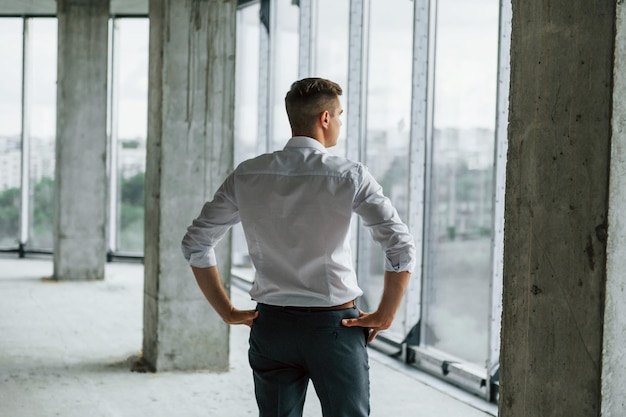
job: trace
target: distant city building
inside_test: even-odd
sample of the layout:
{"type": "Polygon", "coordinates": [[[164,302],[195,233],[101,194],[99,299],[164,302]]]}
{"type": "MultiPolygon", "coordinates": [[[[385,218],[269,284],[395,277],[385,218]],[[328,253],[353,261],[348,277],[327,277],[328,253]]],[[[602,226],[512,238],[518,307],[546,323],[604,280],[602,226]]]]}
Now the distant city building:
{"type": "MultiPolygon", "coordinates": [[[[11,137],[0,137],[0,191],[11,188],[19,188],[21,185],[21,137],[17,136],[11,137]]],[[[31,138],[30,163],[30,176],[33,183],[39,182],[44,178],[54,178],[55,156],[55,144],[53,139],[31,138]]]]}
{"type": "Polygon", "coordinates": [[[20,186],[21,172],[21,150],[20,145],[21,141],[19,136],[15,137],[0,137],[0,191],[11,188],[17,188],[20,186]]]}
{"type": "Polygon", "coordinates": [[[31,182],[34,184],[41,181],[44,178],[54,178],[55,172],[55,140],[52,138],[43,139],[39,138],[31,138],[30,170],[31,182]]]}
{"type": "Polygon", "coordinates": [[[434,135],[434,151],[436,164],[447,165],[461,162],[471,170],[484,170],[493,165],[494,161],[494,154],[495,134],[493,130],[482,128],[465,129],[452,128],[436,129],[434,135]]]}
{"type": "Polygon", "coordinates": [[[145,138],[136,138],[132,139],[123,139],[119,140],[118,166],[121,178],[127,179],[145,171],[146,165],[146,142],[145,138]]]}
{"type": "MultiPolygon", "coordinates": [[[[0,191],[21,186],[21,136],[12,136],[10,137],[0,137],[0,191]]],[[[35,138],[31,139],[30,160],[30,177],[33,184],[38,182],[45,178],[54,178],[55,168],[55,143],[53,138],[35,138]]],[[[145,138],[136,138],[119,141],[119,157],[118,161],[119,173],[122,178],[129,178],[145,171],[146,161],[146,143],[145,138]]]]}

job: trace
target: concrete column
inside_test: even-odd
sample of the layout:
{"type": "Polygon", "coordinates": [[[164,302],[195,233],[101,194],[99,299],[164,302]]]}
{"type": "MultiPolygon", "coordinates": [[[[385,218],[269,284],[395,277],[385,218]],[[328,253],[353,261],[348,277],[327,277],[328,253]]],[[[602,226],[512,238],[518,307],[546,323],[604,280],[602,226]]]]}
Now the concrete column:
{"type": "MultiPolygon", "coordinates": [[[[207,369],[224,372],[228,369],[229,329],[213,311],[201,293],[181,253],[180,244],[186,228],[232,169],[233,153],[236,0],[222,1],[192,0],[151,0],[149,4],[150,24],[150,52],[148,138],[146,181],[146,228],[143,362],[156,370],[189,369],[207,369]]],[[[228,288],[230,280],[230,238],[225,238],[218,246],[217,254],[220,270],[228,288]]]]}
{"type": "Polygon", "coordinates": [[[106,248],[106,125],[108,32],[109,0],[57,0],[58,28],[57,119],[55,195],[54,270],[54,278],[62,280],[86,280],[103,279],[106,248]]]}
{"type": "Polygon", "coordinates": [[[500,417],[596,416],[600,414],[603,324],[606,275],[609,181],[612,103],[614,30],[616,2],[589,2],[585,0],[557,0],[546,2],[513,1],[508,163],[506,180],[503,312],[501,347],[501,376],[500,417]]]}
{"type": "Polygon", "coordinates": [[[617,8],[616,33],[613,98],[613,130],[610,175],[609,214],[609,229],[607,251],[607,269],[606,302],[604,320],[604,336],[602,380],[602,417],[622,417],[626,412],[626,331],[626,221],[625,217],[626,209],[626,4],[618,1],[617,8]]]}

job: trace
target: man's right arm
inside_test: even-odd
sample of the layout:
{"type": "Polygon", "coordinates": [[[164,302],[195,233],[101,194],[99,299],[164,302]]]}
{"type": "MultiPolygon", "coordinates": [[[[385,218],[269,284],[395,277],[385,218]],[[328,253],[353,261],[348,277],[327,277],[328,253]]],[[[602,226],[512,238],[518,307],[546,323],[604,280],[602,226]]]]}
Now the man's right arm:
{"type": "Polygon", "coordinates": [[[190,265],[198,285],[207,300],[224,321],[229,324],[244,324],[251,326],[254,319],[257,315],[256,311],[244,310],[238,310],[233,307],[221,281],[214,249],[217,244],[233,225],[240,221],[238,208],[234,201],[232,182],[233,177],[231,175],[217,191],[212,201],[205,204],[200,214],[189,227],[181,243],[181,248],[184,256],[190,265]]]}
{"type": "Polygon", "coordinates": [[[201,290],[213,308],[227,324],[244,324],[251,327],[254,319],[259,315],[255,310],[238,310],[233,307],[227,294],[222,284],[218,268],[214,265],[213,267],[203,268],[192,267],[192,271],[201,290]]]}
{"type": "Polygon", "coordinates": [[[184,256],[191,266],[202,267],[209,267],[217,264],[214,249],[217,244],[226,234],[231,227],[240,221],[239,212],[233,196],[233,176],[231,175],[224,182],[215,194],[212,201],[205,203],[198,217],[193,220],[181,242],[181,248],[184,256]]]}

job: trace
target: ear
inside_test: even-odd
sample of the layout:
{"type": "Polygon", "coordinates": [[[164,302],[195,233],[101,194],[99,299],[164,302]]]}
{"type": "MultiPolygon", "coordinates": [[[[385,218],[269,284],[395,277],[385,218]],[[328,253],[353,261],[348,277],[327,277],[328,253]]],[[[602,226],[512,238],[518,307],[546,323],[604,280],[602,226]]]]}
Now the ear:
{"type": "Polygon", "coordinates": [[[321,113],[319,119],[321,124],[323,128],[327,128],[329,124],[330,119],[330,115],[329,111],[325,110],[325,111],[321,113]]]}

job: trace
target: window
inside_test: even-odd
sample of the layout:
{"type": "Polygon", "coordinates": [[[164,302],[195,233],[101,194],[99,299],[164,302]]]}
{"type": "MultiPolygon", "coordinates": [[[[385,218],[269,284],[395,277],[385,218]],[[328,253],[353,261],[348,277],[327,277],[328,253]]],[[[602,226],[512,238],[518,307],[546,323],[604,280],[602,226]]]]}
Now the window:
{"type": "Polygon", "coordinates": [[[0,68],[0,248],[11,248],[17,246],[20,236],[20,215],[21,175],[22,113],[20,104],[22,100],[22,41],[23,23],[22,19],[2,18],[0,26],[0,60],[3,64],[0,68]]]}
{"type": "Polygon", "coordinates": [[[146,158],[148,70],[148,47],[149,19],[126,18],[128,19],[115,19],[113,26],[116,32],[114,36],[113,50],[113,98],[112,109],[113,115],[112,138],[116,147],[115,154],[117,173],[117,193],[111,197],[117,198],[117,240],[115,250],[123,252],[142,253],[144,245],[144,185],[146,158]]]}
{"type": "Polygon", "coordinates": [[[348,70],[349,48],[349,10],[350,2],[346,0],[320,0],[312,3],[315,8],[313,15],[315,24],[312,29],[314,31],[313,76],[329,79],[339,84],[343,90],[341,101],[344,112],[343,119],[344,125],[341,130],[336,147],[331,150],[334,154],[345,155],[346,143],[346,117],[348,113],[348,70]],[[327,12],[332,9],[332,13],[327,12]]]}
{"type": "MultiPolygon", "coordinates": [[[[412,64],[413,2],[408,0],[371,0],[369,31],[366,128],[365,153],[365,163],[382,187],[386,196],[390,198],[403,221],[407,222],[408,194],[408,160],[411,106],[412,64]]],[[[359,275],[360,285],[364,289],[363,308],[374,311],[378,305],[383,288],[383,259],[379,245],[373,242],[367,231],[362,230],[359,240],[359,275]]],[[[401,341],[405,332],[400,312],[389,332],[401,341]]]]}
{"type": "Polygon", "coordinates": [[[423,285],[423,343],[428,347],[443,351],[469,362],[485,366],[488,352],[488,329],[490,306],[490,286],[492,278],[492,257],[495,121],[496,108],[498,20],[499,3],[495,0],[482,0],[470,3],[459,0],[439,0],[437,4],[437,26],[435,72],[434,136],[431,141],[429,199],[429,216],[426,220],[428,233],[425,239],[425,269],[423,285]]]}
{"type": "MultiPolygon", "coordinates": [[[[260,4],[256,3],[242,8],[237,11],[237,44],[236,71],[235,126],[234,161],[235,165],[260,153],[265,151],[265,143],[260,143],[258,133],[259,101],[259,59],[260,31],[265,29],[261,24],[259,17],[260,9],[260,4]]],[[[253,281],[253,272],[242,227],[239,223],[233,229],[232,258],[233,271],[238,276],[253,281]]]]}
{"type": "Polygon", "coordinates": [[[56,131],[56,88],[57,66],[57,20],[53,18],[33,18],[28,21],[29,25],[28,40],[31,50],[26,70],[27,77],[24,81],[30,94],[25,98],[27,109],[31,147],[30,160],[30,185],[31,189],[30,216],[30,237],[28,241],[29,248],[50,250],[53,246],[54,208],[54,190],[56,131]]]}
{"type": "Polygon", "coordinates": [[[287,141],[292,136],[284,105],[284,98],[291,85],[298,78],[299,24],[299,7],[290,0],[277,0],[270,2],[272,9],[271,27],[273,30],[270,34],[271,47],[272,49],[270,67],[271,79],[270,83],[271,117],[272,123],[270,129],[270,136],[273,148],[268,150],[282,149],[287,141]]]}
{"type": "MultiPolygon", "coordinates": [[[[339,143],[331,152],[364,162],[393,203],[403,221],[411,225],[420,256],[409,291],[391,328],[380,338],[399,343],[411,336],[408,353],[430,358],[416,365],[437,373],[441,367],[424,365],[446,359],[460,363],[470,374],[484,378],[498,365],[490,321],[499,279],[494,254],[502,245],[494,230],[496,211],[494,205],[495,180],[501,181],[503,161],[499,161],[496,175],[494,156],[498,65],[499,2],[495,0],[461,1],[370,0],[363,2],[324,0],[302,2],[303,11],[290,0],[250,3],[238,10],[235,153],[236,163],[260,153],[281,149],[290,135],[283,98],[291,83],[300,76],[326,77],[342,85],[343,127],[339,143]],[[268,4],[271,13],[269,35],[259,18],[260,10],[268,4]]],[[[384,260],[379,246],[356,221],[352,241],[359,283],[364,292],[358,304],[363,310],[376,310],[383,289],[384,260]]],[[[234,229],[233,272],[239,277],[253,278],[242,230],[234,229]]],[[[483,395],[486,389],[472,386],[476,378],[467,376],[467,388],[483,395]]]]}
{"type": "Polygon", "coordinates": [[[259,53],[260,31],[265,30],[261,26],[259,17],[260,9],[260,3],[255,3],[237,11],[236,80],[235,127],[235,165],[258,154],[258,127],[259,105],[258,101],[259,89],[259,53]]]}

